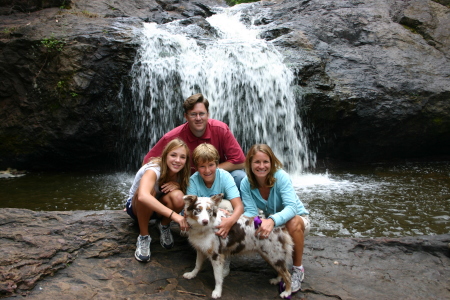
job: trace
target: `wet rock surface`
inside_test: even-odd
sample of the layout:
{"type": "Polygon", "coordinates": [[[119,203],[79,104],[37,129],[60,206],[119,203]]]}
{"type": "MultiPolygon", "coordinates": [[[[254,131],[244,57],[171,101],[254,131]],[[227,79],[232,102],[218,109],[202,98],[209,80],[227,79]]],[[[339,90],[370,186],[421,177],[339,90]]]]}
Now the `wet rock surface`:
{"type": "MultiPolygon", "coordinates": [[[[209,299],[214,286],[214,279],[211,265],[207,263],[195,279],[187,280],[181,276],[194,267],[196,254],[185,237],[180,237],[177,226],[172,226],[176,246],[168,251],[160,246],[158,233],[154,225],[150,225],[152,254],[150,263],[141,263],[134,259],[135,243],[139,231],[124,211],[97,211],[41,212],[19,209],[0,209],[0,296],[4,298],[57,299],[120,299],[209,299]]],[[[337,238],[310,236],[306,239],[304,262],[306,276],[301,291],[293,295],[294,299],[449,299],[450,283],[450,235],[416,237],[363,239],[337,238]]],[[[279,299],[276,287],[269,284],[268,280],[276,274],[259,256],[237,256],[232,259],[230,275],[225,279],[222,299],[279,299]]]]}

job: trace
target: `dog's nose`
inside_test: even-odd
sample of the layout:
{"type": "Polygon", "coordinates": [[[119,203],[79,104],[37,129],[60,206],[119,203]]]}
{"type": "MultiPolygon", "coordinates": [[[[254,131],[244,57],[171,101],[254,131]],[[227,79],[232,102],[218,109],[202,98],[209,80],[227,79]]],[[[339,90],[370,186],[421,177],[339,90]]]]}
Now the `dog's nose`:
{"type": "Polygon", "coordinates": [[[205,220],[202,220],[203,225],[207,225],[208,224],[208,220],[207,219],[203,219],[205,220]]]}

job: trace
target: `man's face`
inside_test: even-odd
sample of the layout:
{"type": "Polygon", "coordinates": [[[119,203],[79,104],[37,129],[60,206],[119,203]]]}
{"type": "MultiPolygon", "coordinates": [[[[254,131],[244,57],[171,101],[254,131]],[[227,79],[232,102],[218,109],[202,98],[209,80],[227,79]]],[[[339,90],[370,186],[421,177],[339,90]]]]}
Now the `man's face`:
{"type": "Polygon", "coordinates": [[[206,131],[206,127],[208,122],[209,114],[206,109],[205,105],[202,103],[196,103],[192,110],[190,110],[184,115],[188,123],[188,125],[192,133],[197,137],[201,137],[204,133],[206,131]]]}

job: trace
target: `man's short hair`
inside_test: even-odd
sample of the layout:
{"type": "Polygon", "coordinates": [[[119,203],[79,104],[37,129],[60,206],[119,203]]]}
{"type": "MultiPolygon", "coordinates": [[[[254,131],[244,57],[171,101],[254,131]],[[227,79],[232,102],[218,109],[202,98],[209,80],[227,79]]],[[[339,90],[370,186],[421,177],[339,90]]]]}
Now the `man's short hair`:
{"type": "Polygon", "coordinates": [[[195,94],[186,99],[183,105],[185,115],[189,110],[192,110],[197,103],[203,103],[208,113],[209,111],[209,101],[200,93],[196,94],[195,94]]]}
{"type": "Polygon", "coordinates": [[[216,148],[212,145],[207,143],[204,143],[199,145],[194,149],[193,154],[193,161],[196,168],[199,164],[214,161],[218,166],[220,157],[218,152],[216,148]]]}

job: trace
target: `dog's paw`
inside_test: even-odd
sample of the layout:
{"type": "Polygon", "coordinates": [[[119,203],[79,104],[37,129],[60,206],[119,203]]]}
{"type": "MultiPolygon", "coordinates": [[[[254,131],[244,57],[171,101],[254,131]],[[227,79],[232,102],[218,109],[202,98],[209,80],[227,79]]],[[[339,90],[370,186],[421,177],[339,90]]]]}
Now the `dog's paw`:
{"type": "Polygon", "coordinates": [[[196,275],[196,273],[194,272],[186,272],[188,273],[184,273],[183,276],[183,277],[187,279],[191,279],[195,277],[196,275]]]}
{"type": "Polygon", "coordinates": [[[286,299],[291,299],[291,292],[285,291],[281,293],[280,296],[281,298],[286,299]]]}
{"type": "Polygon", "coordinates": [[[281,277],[275,277],[277,278],[273,278],[269,280],[270,284],[275,285],[276,285],[281,281],[281,277]]]}
{"type": "Polygon", "coordinates": [[[222,293],[221,289],[219,292],[216,288],[212,293],[212,298],[215,299],[220,298],[221,296],[221,291],[222,293]]]}

